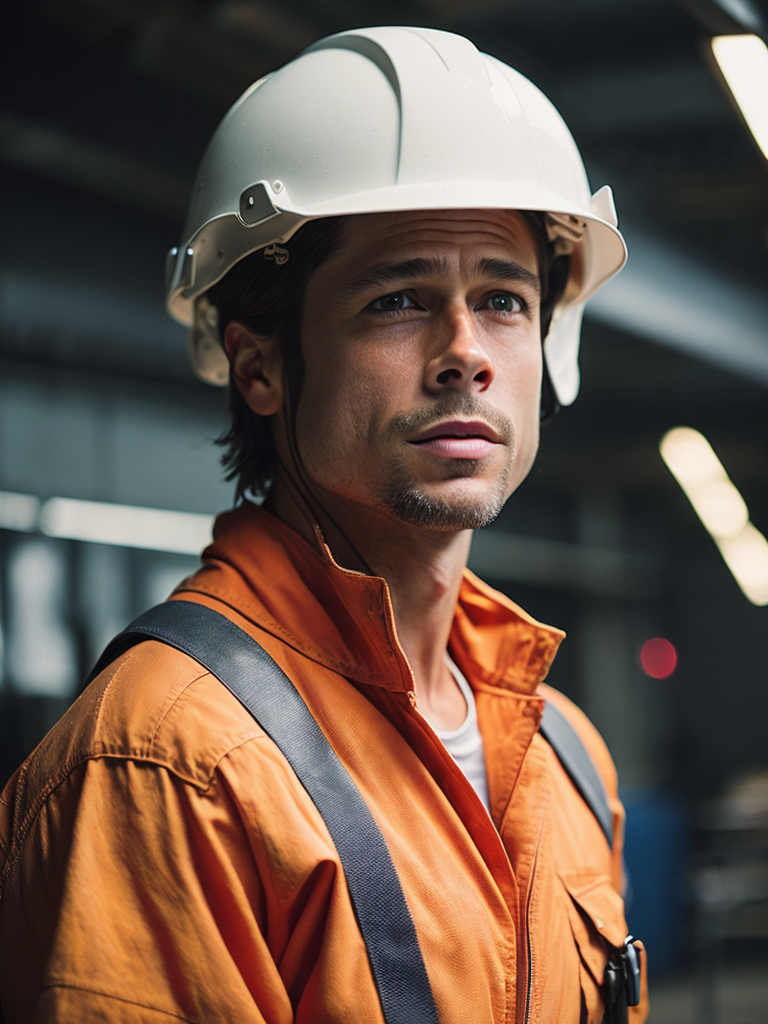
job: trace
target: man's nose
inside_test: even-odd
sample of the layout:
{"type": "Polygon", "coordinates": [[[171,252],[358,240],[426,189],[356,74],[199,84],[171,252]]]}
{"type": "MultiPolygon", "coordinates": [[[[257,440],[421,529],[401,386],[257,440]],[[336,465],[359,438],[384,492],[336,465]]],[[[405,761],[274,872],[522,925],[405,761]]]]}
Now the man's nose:
{"type": "Polygon", "coordinates": [[[495,368],[486,350],[479,327],[475,322],[470,310],[465,309],[460,311],[448,311],[435,326],[431,350],[432,355],[425,368],[425,383],[427,390],[435,392],[451,388],[460,390],[468,387],[478,391],[484,391],[489,387],[495,375],[495,368]]]}

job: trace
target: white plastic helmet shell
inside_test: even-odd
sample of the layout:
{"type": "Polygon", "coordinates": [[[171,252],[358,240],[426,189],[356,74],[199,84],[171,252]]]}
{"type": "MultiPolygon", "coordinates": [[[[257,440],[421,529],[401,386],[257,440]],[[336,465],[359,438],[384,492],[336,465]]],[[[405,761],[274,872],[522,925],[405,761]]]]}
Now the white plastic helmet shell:
{"type": "Polygon", "coordinates": [[[520,209],[573,216],[584,230],[571,259],[571,277],[544,345],[549,374],[561,405],[571,404],[579,391],[578,348],[583,302],[621,269],[627,257],[608,186],[592,197],[582,159],[567,126],[548,99],[525,77],[493,57],[482,54],[464,37],[437,30],[391,27],[347,31],[319,40],[283,68],[254,84],[230,109],[212,139],[202,161],[183,234],[184,244],[169,254],[167,306],[172,317],[192,327],[192,362],[199,375],[213,384],[228,381],[228,362],[216,335],[215,317],[203,296],[241,258],[272,243],[286,243],[304,222],[320,217],[424,209],[520,209]]]}

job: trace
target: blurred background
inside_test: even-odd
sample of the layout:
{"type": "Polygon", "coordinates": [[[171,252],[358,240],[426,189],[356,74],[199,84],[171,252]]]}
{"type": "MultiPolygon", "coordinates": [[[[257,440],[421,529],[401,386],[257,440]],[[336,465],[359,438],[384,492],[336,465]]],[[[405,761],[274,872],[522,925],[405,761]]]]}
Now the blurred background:
{"type": "MultiPolygon", "coordinates": [[[[604,734],[618,765],[628,812],[627,857],[634,887],[629,926],[649,947],[655,995],[651,1023],[749,1024],[768,1021],[768,541],[768,164],[713,57],[711,39],[721,35],[766,36],[767,0],[322,0],[29,0],[4,14],[4,34],[14,71],[0,101],[0,769],[4,780],[64,710],[107,639],[195,567],[214,513],[232,504],[212,442],[227,424],[225,395],[196,382],[187,365],[184,332],[163,311],[164,254],[177,242],[196,163],[222,114],[246,86],[322,34],[367,24],[408,24],[455,30],[532,78],[563,112],[585,157],[593,188],[612,184],[631,257],[625,272],[588,306],[583,343],[581,397],[544,429],[539,463],[497,523],[476,537],[471,566],[535,615],[569,631],[549,680],[582,705],[604,734]]],[[[764,71],[757,113],[768,109],[768,71],[764,71]]]]}

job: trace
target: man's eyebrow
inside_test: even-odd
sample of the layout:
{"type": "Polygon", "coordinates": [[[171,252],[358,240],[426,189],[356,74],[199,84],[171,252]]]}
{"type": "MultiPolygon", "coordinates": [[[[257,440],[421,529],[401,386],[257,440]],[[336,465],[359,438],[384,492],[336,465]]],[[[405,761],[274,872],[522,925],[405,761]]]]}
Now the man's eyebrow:
{"type": "Polygon", "coordinates": [[[479,261],[478,270],[483,274],[493,278],[519,284],[526,284],[535,290],[537,294],[541,292],[541,282],[538,274],[535,274],[515,261],[498,258],[485,257],[479,261]]]}
{"type": "MultiPolygon", "coordinates": [[[[345,284],[343,291],[346,296],[350,297],[389,285],[402,285],[413,279],[446,277],[450,269],[447,259],[416,258],[395,263],[376,266],[345,284]]],[[[478,270],[481,274],[498,280],[527,285],[539,293],[541,289],[540,277],[514,261],[500,258],[485,257],[478,262],[478,270]]]]}
{"type": "Polygon", "coordinates": [[[349,297],[391,284],[402,285],[412,279],[432,277],[445,277],[449,272],[449,262],[444,259],[422,258],[415,258],[392,264],[384,264],[374,267],[350,281],[343,288],[344,293],[349,297]]]}

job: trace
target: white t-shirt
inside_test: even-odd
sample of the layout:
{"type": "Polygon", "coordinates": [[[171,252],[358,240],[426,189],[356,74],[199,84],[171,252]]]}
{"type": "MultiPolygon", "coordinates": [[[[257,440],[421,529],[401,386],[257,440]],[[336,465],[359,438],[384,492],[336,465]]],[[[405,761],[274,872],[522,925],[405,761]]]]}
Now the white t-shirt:
{"type": "Polygon", "coordinates": [[[456,730],[447,732],[435,730],[437,735],[475,790],[480,800],[490,814],[487,776],[482,735],[479,730],[474,696],[466,678],[446,652],[446,662],[464,697],[467,705],[467,716],[462,725],[456,730]]]}

